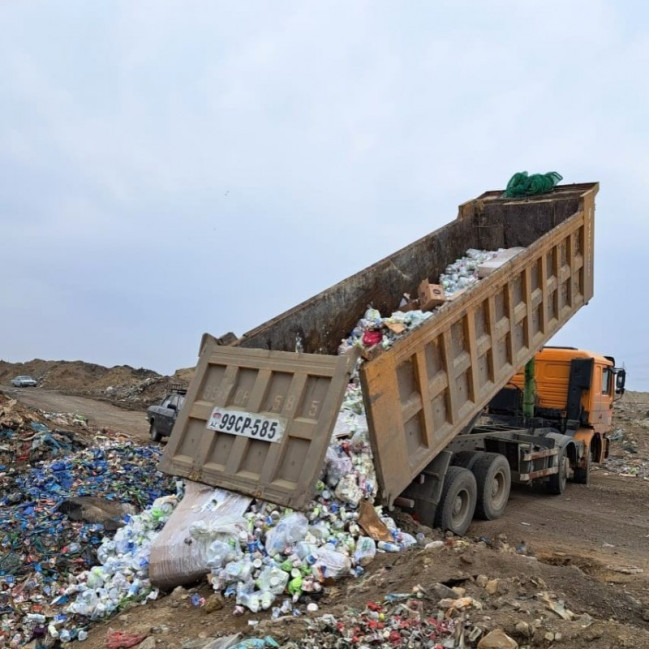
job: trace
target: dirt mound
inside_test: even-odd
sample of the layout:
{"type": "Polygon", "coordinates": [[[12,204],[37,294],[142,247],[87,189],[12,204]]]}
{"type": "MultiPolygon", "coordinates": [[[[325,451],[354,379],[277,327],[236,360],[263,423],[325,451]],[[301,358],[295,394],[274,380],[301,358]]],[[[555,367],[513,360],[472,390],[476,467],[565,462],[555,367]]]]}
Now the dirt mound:
{"type": "Polygon", "coordinates": [[[65,394],[85,396],[110,402],[129,409],[143,409],[163,398],[172,386],[187,387],[194,372],[193,368],[180,369],[171,376],[163,376],[151,370],[123,365],[109,368],[96,364],[79,361],[49,361],[35,359],[25,363],[10,363],[0,360],[0,385],[10,385],[11,378],[23,374],[30,375],[38,381],[40,387],[51,390],[55,390],[65,394]]]}
{"type": "Polygon", "coordinates": [[[0,382],[7,385],[15,375],[26,374],[36,379],[41,387],[59,390],[100,390],[114,384],[136,383],[151,378],[156,378],[160,376],[156,372],[142,368],[136,369],[126,365],[109,368],[100,365],[78,361],[48,361],[37,359],[24,363],[10,363],[0,360],[0,382]]]}

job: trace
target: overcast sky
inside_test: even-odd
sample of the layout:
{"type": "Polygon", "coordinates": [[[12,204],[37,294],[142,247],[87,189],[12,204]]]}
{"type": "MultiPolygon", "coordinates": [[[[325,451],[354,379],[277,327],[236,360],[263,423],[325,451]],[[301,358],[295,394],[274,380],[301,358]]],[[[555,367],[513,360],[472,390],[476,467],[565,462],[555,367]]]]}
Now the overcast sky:
{"type": "Polygon", "coordinates": [[[455,218],[458,204],[489,190],[502,189],[515,171],[559,171],[567,183],[600,181],[596,219],[595,298],[552,340],[615,356],[628,370],[628,387],[649,391],[648,263],[649,259],[649,83],[649,9],[645,3],[589,0],[401,2],[193,2],[5,1],[0,6],[0,206],[3,264],[0,358],[10,361],[72,360],[150,368],[165,374],[195,364],[201,333],[244,332],[455,218]]]}

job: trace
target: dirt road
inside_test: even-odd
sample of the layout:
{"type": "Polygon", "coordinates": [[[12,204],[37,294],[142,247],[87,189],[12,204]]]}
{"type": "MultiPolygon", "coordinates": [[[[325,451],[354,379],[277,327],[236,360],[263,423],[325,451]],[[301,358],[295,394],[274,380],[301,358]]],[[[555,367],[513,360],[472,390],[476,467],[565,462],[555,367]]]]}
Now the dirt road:
{"type": "Polygon", "coordinates": [[[16,388],[9,386],[0,386],[1,391],[30,407],[39,409],[47,412],[70,413],[78,413],[88,418],[90,424],[99,428],[108,428],[121,432],[141,441],[148,441],[148,435],[149,427],[144,412],[124,410],[107,402],[94,400],[83,397],[66,395],[59,392],[38,388],[16,388]]]}
{"type": "Polygon", "coordinates": [[[499,521],[475,521],[469,529],[468,535],[494,537],[504,532],[511,540],[524,541],[537,550],[561,550],[566,553],[597,553],[611,563],[630,562],[649,571],[649,554],[646,549],[649,544],[649,482],[637,477],[625,477],[609,474],[604,470],[594,470],[590,486],[569,483],[563,496],[548,496],[541,491],[513,490],[504,516],[499,521]]]}

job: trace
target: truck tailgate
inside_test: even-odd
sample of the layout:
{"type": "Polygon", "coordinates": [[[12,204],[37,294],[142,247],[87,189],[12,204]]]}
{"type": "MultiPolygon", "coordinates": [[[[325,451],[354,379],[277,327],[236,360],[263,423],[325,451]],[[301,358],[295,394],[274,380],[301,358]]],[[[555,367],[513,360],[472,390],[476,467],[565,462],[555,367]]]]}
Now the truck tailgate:
{"type": "MultiPolygon", "coordinates": [[[[159,466],[162,471],[212,485],[216,485],[293,508],[302,508],[309,502],[320,475],[325,455],[348,382],[356,360],[355,355],[335,356],[224,347],[207,337],[185,406],[179,415],[159,466]],[[286,427],[278,442],[234,432],[218,432],[207,427],[215,407],[224,408],[223,412],[275,419],[286,427]]],[[[241,415],[236,422],[241,430],[241,415]]]]}

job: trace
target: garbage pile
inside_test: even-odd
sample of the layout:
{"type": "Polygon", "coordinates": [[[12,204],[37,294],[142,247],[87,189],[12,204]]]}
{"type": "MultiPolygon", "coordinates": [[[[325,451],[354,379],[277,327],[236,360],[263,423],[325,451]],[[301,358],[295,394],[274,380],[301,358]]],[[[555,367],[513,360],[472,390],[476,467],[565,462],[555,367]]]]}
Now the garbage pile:
{"type": "MultiPolygon", "coordinates": [[[[0,489],[6,484],[9,475],[26,469],[38,462],[62,456],[78,450],[88,445],[88,438],[81,434],[57,428],[52,429],[12,399],[0,392],[0,489]]],[[[71,419],[59,414],[56,418],[56,425],[71,428],[71,419]]],[[[49,422],[51,416],[44,412],[41,418],[49,422]]]]}
{"type": "MultiPolygon", "coordinates": [[[[360,576],[378,552],[397,552],[416,543],[416,538],[398,528],[394,521],[372,505],[377,486],[359,388],[350,384],[336,426],[336,433],[328,450],[321,480],[317,484],[317,495],[304,514],[260,501],[255,501],[243,516],[220,519],[213,524],[196,524],[189,530],[194,543],[208,543],[208,579],[214,590],[233,600],[235,615],[270,609],[274,619],[287,613],[301,615],[301,609],[317,610],[317,600],[331,581],[344,576],[360,576]]],[[[89,558],[80,563],[65,589],[60,583],[49,595],[59,595],[51,602],[64,607],[57,615],[40,620],[50,638],[84,639],[89,622],[111,615],[128,603],[158,597],[149,580],[148,566],[151,544],[182,497],[182,490],[177,489],[175,494],[160,497],[140,514],[125,517],[126,524],[113,537],[100,540],[100,531],[92,528],[91,544],[97,548],[95,561],[89,558]]],[[[162,491],[145,489],[149,501],[162,491]]],[[[130,493],[129,485],[122,485],[123,493],[130,493]]],[[[146,471],[144,467],[138,470],[139,480],[146,471]]],[[[88,495],[82,489],[75,495],[88,495]]],[[[139,498],[137,504],[142,505],[145,498],[139,498]]]]}
{"type": "MultiPolygon", "coordinates": [[[[457,646],[454,640],[464,635],[465,630],[461,620],[455,619],[448,619],[440,615],[435,601],[430,599],[423,588],[415,587],[412,593],[398,593],[388,594],[381,603],[368,602],[365,609],[359,613],[346,619],[338,619],[331,615],[324,615],[310,622],[308,635],[301,639],[300,648],[337,649],[343,647],[381,646],[402,647],[428,647],[457,646]],[[452,643],[445,642],[450,639],[452,643]]],[[[283,645],[285,649],[298,648],[294,642],[283,645]]]]}
{"type": "Polygon", "coordinates": [[[0,490],[0,645],[11,647],[21,647],[33,638],[46,637],[49,627],[55,630],[76,625],[72,615],[64,610],[70,598],[69,585],[74,576],[97,563],[97,549],[123,521],[130,518],[122,512],[141,510],[163,496],[175,492],[175,480],[156,471],[160,450],[157,446],[141,447],[126,443],[111,443],[87,448],[43,462],[38,462],[31,468],[22,472],[4,473],[0,490]],[[93,512],[105,503],[104,511],[118,512],[112,526],[103,518],[84,517],[83,504],[94,503],[93,512]]]}
{"type": "MultiPolygon", "coordinates": [[[[606,471],[628,477],[637,477],[645,480],[649,480],[649,459],[639,446],[637,439],[637,435],[630,431],[625,431],[621,428],[616,430],[613,434],[609,435],[609,439],[611,443],[611,451],[609,456],[604,462],[604,467],[606,471]]],[[[638,423],[642,428],[649,429],[649,419],[643,419],[638,423]]]]}
{"type": "Polygon", "coordinates": [[[413,536],[400,530],[392,519],[370,504],[376,495],[377,485],[364,415],[358,412],[361,402],[359,388],[352,385],[348,389],[336,426],[337,434],[346,434],[344,439],[334,438],[328,449],[322,476],[316,487],[317,495],[303,514],[260,501],[255,501],[243,516],[219,521],[217,528],[206,524],[193,524],[190,535],[198,542],[208,542],[207,561],[210,571],[208,578],[214,590],[236,600],[235,614],[271,609],[274,617],[289,611],[298,603],[311,603],[323,590],[323,585],[344,576],[359,576],[378,552],[397,552],[418,542],[413,536]]]}
{"type": "Polygon", "coordinates": [[[70,432],[57,430],[53,431],[43,424],[33,421],[26,425],[14,430],[10,428],[0,428],[0,487],[5,483],[7,473],[14,473],[30,466],[38,462],[62,456],[82,448],[88,444],[78,436],[70,432]]]}
{"type": "Polygon", "coordinates": [[[444,273],[440,277],[439,281],[443,287],[447,297],[452,296],[459,292],[467,289],[476,284],[480,278],[480,266],[496,256],[504,250],[491,251],[472,249],[468,249],[465,255],[447,266],[444,273]]]}
{"type": "Polygon", "coordinates": [[[378,344],[384,349],[389,349],[396,341],[421,325],[446,301],[452,299],[473,286],[480,280],[480,266],[503,251],[489,251],[469,249],[465,255],[447,266],[444,272],[439,278],[441,299],[434,302],[437,306],[428,311],[420,308],[422,299],[410,300],[409,294],[405,294],[399,309],[389,316],[383,317],[379,311],[370,307],[347,338],[341,341],[337,353],[342,354],[355,347],[364,352],[378,344]]]}

